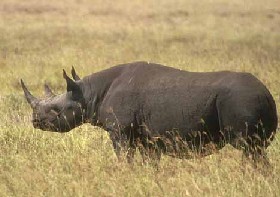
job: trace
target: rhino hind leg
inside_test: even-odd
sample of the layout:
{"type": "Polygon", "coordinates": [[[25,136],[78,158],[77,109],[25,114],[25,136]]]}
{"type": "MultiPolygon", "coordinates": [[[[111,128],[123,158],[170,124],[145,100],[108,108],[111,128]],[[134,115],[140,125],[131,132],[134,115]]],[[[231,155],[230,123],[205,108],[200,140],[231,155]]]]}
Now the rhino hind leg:
{"type": "Polygon", "coordinates": [[[246,139],[242,137],[240,138],[235,139],[231,141],[230,142],[230,143],[233,147],[243,151],[242,161],[244,158],[248,161],[252,162],[252,164],[256,167],[260,165],[260,164],[266,166],[270,166],[270,163],[268,157],[267,158],[266,147],[262,144],[264,143],[259,137],[249,136],[246,139]]]}
{"type": "Polygon", "coordinates": [[[142,157],[143,163],[144,164],[150,164],[155,167],[158,168],[161,157],[162,151],[162,147],[160,147],[160,143],[158,141],[154,141],[145,137],[140,137],[137,143],[137,146],[142,157]]]}
{"type": "Polygon", "coordinates": [[[256,126],[254,126],[254,134],[246,136],[246,143],[244,143],[243,147],[243,155],[247,158],[252,161],[254,166],[256,167],[261,166],[265,166],[267,167],[271,165],[267,156],[266,150],[267,144],[267,139],[262,136],[258,131],[258,127],[256,126]]]}
{"type": "Polygon", "coordinates": [[[256,166],[261,163],[265,165],[269,165],[269,161],[266,153],[266,149],[269,144],[269,138],[273,132],[272,133],[273,128],[265,126],[271,122],[266,122],[262,123],[260,119],[260,114],[258,110],[252,107],[254,105],[249,105],[241,106],[242,103],[238,103],[239,106],[235,106],[236,102],[232,102],[228,101],[227,103],[217,103],[217,107],[219,116],[220,128],[223,133],[225,143],[232,145],[233,147],[243,151],[244,157],[251,161],[256,166]]]}
{"type": "Polygon", "coordinates": [[[252,122],[252,121],[245,118],[244,117],[243,121],[237,121],[231,126],[226,127],[226,125],[223,129],[224,137],[224,143],[227,143],[231,145],[235,148],[243,151],[243,157],[252,162],[254,166],[258,166],[260,164],[264,165],[269,166],[269,161],[266,153],[266,149],[268,145],[267,139],[264,134],[263,136],[263,131],[259,124],[256,121],[252,122]]]}

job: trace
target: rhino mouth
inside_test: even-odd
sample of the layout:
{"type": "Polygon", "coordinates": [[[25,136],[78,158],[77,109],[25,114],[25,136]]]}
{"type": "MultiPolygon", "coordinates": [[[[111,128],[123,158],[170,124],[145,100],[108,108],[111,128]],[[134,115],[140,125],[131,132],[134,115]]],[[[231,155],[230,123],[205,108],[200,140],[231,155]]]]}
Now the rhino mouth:
{"type": "Polygon", "coordinates": [[[41,121],[37,119],[36,119],[32,121],[33,123],[34,128],[40,129],[46,131],[52,131],[57,132],[61,131],[60,129],[56,127],[54,123],[51,121],[41,121]]]}
{"type": "Polygon", "coordinates": [[[43,120],[36,120],[36,119],[32,121],[33,123],[34,128],[43,130],[44,131],[59,132],[64,133],[62,132],[67,132],[71,130],[71,128],[70,124],[64,125],[65,124],[58,119],[48,120],[41,121],[43,120]]]}

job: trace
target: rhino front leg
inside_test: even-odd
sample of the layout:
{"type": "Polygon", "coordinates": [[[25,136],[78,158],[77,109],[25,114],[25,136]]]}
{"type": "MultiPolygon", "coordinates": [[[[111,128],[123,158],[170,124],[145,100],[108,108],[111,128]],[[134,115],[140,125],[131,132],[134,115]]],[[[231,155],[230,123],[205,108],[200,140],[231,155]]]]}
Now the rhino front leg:
{"type": "Polygon", "coordinates": [[[120,133],[121,132],[119,132],[115,130],[111,130],[110,132],[109,130],[110,139],[112,140],[112,144],[116,155],[119,161],[123,160],[122,159],[122,152],[123,152],[125,148],[125,144],[126,144],[124,139],[122,139],[122,137],[120,133]]]}
{"type": "Polygon", "coordinates": [[[133,163],[134,159],[134,156],[136,151],[136,147],[133,145],[134,146],[130,146],[127,151],[127,155],[126,156],[128,164],[129,163],[133,163]]]}
{"type": "Polygon", "coordinates": [[[112,140],[112,144],[116,155],[119,161],[120,161],[121,151],[120,141],[116,138],[115,134],[110,133],[110,139],[112,140]]]}
{"type": "Polygon", "coordinates": [[[116,155],[119,161],[122,161],[125,156],[126,158],[128,163],[132,163],[134,159],[134,156],[136,151],[136,147],[134,143],[129,141],[131,141],[128,137],[124,132],[121,132],[116,129],[113,129],[109,131],[110,139],[112,140],[112,144],[116,155]]]}
{"type": "Polygon", "coordinates": [[[148,163],[156,167],[157,168],[159,167],[159,163],[161,158],[162,151],[160,146],[159,146],[158,142],[153,142],[145,137],[140,141],[138,141],[137,145],[140,153],[142,157],[143,160],[143,164],[148,164],[148,163]]]}

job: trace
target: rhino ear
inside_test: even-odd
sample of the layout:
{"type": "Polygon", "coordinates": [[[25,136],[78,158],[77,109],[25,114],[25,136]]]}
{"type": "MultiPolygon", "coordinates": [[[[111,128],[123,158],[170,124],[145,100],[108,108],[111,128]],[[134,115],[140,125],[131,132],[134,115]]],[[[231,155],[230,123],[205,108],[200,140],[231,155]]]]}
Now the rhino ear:
{"type": "Polygon", "coordinates": [[[80,80],[80,77],[77,75],[75,70],[73,66],[72,67],[71,73],[74,80],[76,81],[80,80]]]}
{"type": "Polygon", "coordinates": [[[48,99],[48,97],[52,97],[55,96],[55,95],[47,84],[45,84],[44,86],[45,94],[45,95],[48,99]]]}
{"type": "Polygon", "coordinates": [[[33,109],[34,108],[35,108],[36,105],[39,101],[37,98],[32,95],[26,87],[22,79],[21,80],[21,85],[24,92],[25,96],[26,99],[33,109]]]}
{"type": "Polygon", "coordinates": [[[72,79],[68,77],[64,69],[63,70],[63,76],[66,81],[67,85],[67,92],[72,92],[72,95],[74,99],[77,99],[81,97],[82,96],[82,92],[78,84],[72,80],[72,79]]]}

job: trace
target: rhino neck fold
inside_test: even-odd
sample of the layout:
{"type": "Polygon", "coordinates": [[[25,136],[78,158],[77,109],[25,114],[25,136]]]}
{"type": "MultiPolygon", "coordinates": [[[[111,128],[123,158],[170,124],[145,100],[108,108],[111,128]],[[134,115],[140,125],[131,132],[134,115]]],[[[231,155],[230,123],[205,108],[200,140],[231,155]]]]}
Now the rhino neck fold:
{"type": "Polygon", "coordinates": [[[82,87],[83,96],[85,100],[85,109],[84,107],[85,113],[84,122],[86,122],[90,123],[94,125],[97,125],[98,121],[98,115],[99,107],[102,103],[108,91],[115,80],[120,76],[123,69],[123,67],[117,66],[119,67],[114,67],[110,69],[95,73],[91,75],[85,77],[79,82],[81,87],[82,87]]]}

